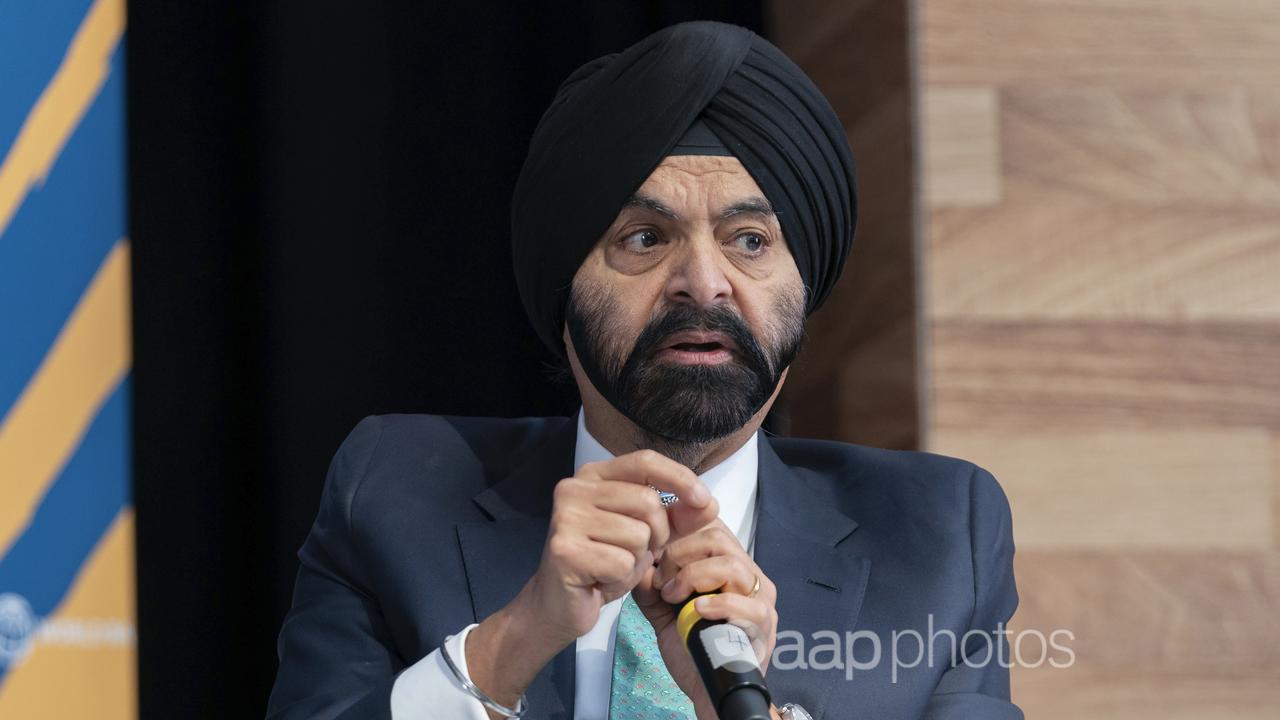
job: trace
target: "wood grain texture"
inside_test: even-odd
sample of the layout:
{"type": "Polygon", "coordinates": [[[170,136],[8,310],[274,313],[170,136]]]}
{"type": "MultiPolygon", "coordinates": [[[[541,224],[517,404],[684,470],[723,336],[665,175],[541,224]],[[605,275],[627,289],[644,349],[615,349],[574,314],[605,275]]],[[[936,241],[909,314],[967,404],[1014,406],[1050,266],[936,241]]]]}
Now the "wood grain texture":
{"type": "MultiPolygon", "coordinates": [[[[1002,88],[1000,92],[1001,204],[984,208],[951,208],[943,196],[929,216],[926,262],[930,314],[934,317],[1003,317],[1200,319],[1280,317],[1280,295],[1273,287],[1280,274],[1280,85],[1269,91],[1234,88],[1194,90],[1156,89],[1122,91],[1080,87],[1002,88]]],[[[982,177],[988,164],[975,149],[973,158],[956,149],[938,182],[955,186],[955,178],[982,177]]],[[[927,122],[930,126],[971,125],[966,109],[943,104],[927,122]]],[[[950,88],[934,88],[926,96],[956,92],[950,88]]]]}
{"type": "MultiPolygon", "coordinates": [[[[1068,629],[1072,635],[1057,638],[1072,648],[1077,666],[1096,669],[1142,668],[1149,671],[1178,672],[1266,668],[1280,681],[1280,554],[1274,551],[1244,552],[1202,550],[1018,550],[1015,563],[1021,603],[1011,627],[1015,632],[1032,628],[1047,636],[1056,629],[1068,629]]],[[[1024,645],[1025,664],[1035,663],[1039,650],[1030,644],[1024,645]]],[[[1065,653],[1054,652],[1050,657],[1067,658],[1065,653]]]]}
{"type": "Polygon", "coordinates": [[[1280,428],[1280,323],[1002,322],[949,320],[933,322],[931,337],[931,402],[934,424],[941,437],[954,429],[987,428],[1013,433],[1022,431],[1049,432],[1058,428],[1280,428]]]}
{"type": "MultiPolygon", "coordinates": [[[[1140,551],[1019,551],[1015,561],[1021,601],[1011,629],[1015,635],[1033,630],[1046,635],[1065,628],[1071,635],[1056,635],[1055,643],[1071,648],[1075,661],[1068,667],[1038,666],[1038,638],[1031,634],[1023,644],[1023,662],[1012,669],[1012,694],[1027,716],[1050,720],[1086,717],[1179,717],[1200,720],[1210,717],[1238,720],[1273,717],[1280,704],[1280,624],[1275,609],[1280,606],[1280,555],[1274,552],[1140,551]]],[[[1065,653],[1053,649],[1049,659],[1067,659],[1065,653]]]]}
{"type": "Polygon", "coordinates": [[[925,206],[931,208],[991,205],[1000,201],[1002,192],[998,96],[996,90],[990,86],[948,87],[926,88],[921,97],[922,147],[925,206]]]}
{"type": "Polygon", "coordinates": [[[1273,289],[1280,274],[1280,209],[1219,211],[1184,206],[1140,207],[1079,200],[1023,204],[1007,203],[991,209],[956,208],[931,212],[926,265],[930,315],[935,318],[1195,320],[1280,319],[1280,294],[1273,289]]]}
{"type": "Polygon", "coordinates": [[[1222,208],[1280,208],[1280,133],[1276,133],[1280,75],[1278,68],[1274,85],[1266,88],[1153,86],[1123,89],[1065,84],[1002,87],[999,91],[1003,167],[1012,200],[1042,201],[1049,197],[1082,197],[1114,204],[1160,205],[1183,203],[1222,208]]]}
{"type": "Polygon", "coordinates": [[[1273,88],[1280,63],[1280,3],[1258,0],[931,0],[921,3],[921,37],[923,76],[925,84],[1105,84],[1116,86],[1248,84],[1273,88]]]}
{"type": "MultiPolygon", "coordinates": [[[[1176,673],[1147,671],[1139,667],[1094,671],[1081,667],[1068,670],[1015,668],[1012,672],[1012,690],[1015,700],[1027,717],[1036,720],[1132,720],[1136,718],[1159,718],[1163,720],[1275,720],[1280,702],[1280,680],[1271,668],[1261,667],[1223,670],[1207,669],[1176,673]]],[[[1125,642],[1121,635],[1115,642],[1125,642]]]]}
{"type": "Polygon", "coordinates": [[[1069,667],[1057,668],[1039,661],[1039,639],[1028,633],[1021,661],[1012,671],[1014,697],[1030,718],[1109,718],[1158,717],[1239,719],[1273,717],[1280,701],[1280,554],[1273,552],[1175,551],[1103,551],[1019,551],[1015,560],[1021,603],[1011,627],[1015,637],[1032,629],[1046,636],[1063,628],[1072,634],[1054,636],[1055,645],[1070,647],[1072,656],[1051,647],[1050,660],[1073,660],[1069,667]]]}
{"type": "Polygon", "coordinates": [[[1273,480],[1272,497],[1273,539],[1273,547],[1280,551],[1280,432],[1272,436],[1272,476],[1273,480]]]}
{"type": "Polygon", "coordinates": [[[1273,529],[1270,433],[1259,429],[1082,429],[1050,428],[1037,432],[1028,427],[1016,432],[989,428],[955,429],[937,433],[933,443],[938,452],[968,459],[989,469],[1003,485],[1012,507],[1016,542],[1024,548],[1240,548],[1264,550],[1272,548],[1273,529]]]}

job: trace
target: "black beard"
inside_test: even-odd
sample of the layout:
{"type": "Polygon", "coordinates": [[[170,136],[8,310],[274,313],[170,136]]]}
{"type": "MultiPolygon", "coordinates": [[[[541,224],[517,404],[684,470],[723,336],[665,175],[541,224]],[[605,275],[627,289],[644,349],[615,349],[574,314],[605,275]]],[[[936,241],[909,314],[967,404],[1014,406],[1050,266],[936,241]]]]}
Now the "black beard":
{"type": "Polygon", "coordinates": [[[674,305],[648,323],[627,355],[606,345],[607,338],[617,337],[622,330],[615,321],[617,302],[598,288],[583,293],[575,282],[566,309],[566,325],[584,372],[606,400],[650,437],[650,443],[687,466],[696,448],[723,438],[744,427],[768,401],[803,342],[804,302],[794,296],[779,297],[775,305],[778,322],[767,348],[761,345],[736,311],[725,305],[698,307],[685,304],[674,305]],[[682,331],[723,332],[738,348],[731,361],[713,365],[683,365],[655,360],[665,340],[682,331]]]}

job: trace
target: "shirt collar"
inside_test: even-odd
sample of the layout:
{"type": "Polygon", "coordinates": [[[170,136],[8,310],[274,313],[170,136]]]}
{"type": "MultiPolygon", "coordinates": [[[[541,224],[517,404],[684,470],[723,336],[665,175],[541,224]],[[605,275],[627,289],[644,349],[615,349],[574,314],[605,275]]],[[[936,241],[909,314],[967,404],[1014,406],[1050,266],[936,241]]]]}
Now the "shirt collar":
{"type": "MultiPolygon", "coordinates": [[[[744,548],[749,548],[754,526],[754,515],[757,493],[759,457],[758,432],[751,435],[746,442],[729,457],[698,476],[716,498],[719,504],[719,517],[737,536],[744,548]]],[[[575,472],[584,464],[609,460],[615,457],[589,433],[585,424],[585,412],[580,409],[577,418],[577,435],[574,464],[575,472]]]]}

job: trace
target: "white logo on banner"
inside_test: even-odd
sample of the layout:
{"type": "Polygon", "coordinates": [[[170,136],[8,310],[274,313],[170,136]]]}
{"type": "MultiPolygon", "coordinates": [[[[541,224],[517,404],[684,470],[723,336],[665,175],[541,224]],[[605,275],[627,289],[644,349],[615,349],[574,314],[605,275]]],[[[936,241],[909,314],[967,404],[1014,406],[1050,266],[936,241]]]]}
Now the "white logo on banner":
{"type": "Polygon", "coordinates": [[[11,593],[0,594],[0,665],[16,664],[28,650],[30,637],[36,625],[36,619],[28,602],[23,596],[11,593]]]}
{"type": "Polygon", "coordinates": [[[34,645],[57,645],[81,647],[130,646],[135,642],[136,631],[132,623],[110,619],[63,618],[45,620],[36,616],[25,596],[13,593],[0,593],[0,667],[16,665],[29,653],[34,645]]]}

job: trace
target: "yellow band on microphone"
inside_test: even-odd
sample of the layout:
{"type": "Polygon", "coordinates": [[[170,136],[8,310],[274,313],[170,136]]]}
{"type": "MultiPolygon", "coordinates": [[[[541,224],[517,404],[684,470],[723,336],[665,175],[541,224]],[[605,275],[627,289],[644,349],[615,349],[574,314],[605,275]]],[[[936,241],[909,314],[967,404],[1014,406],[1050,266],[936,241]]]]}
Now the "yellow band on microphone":
{"type": "MultiPolygon", "coordinates": [[[[702,618],[695,608],[696,598],[682,607],[677,617],[677,630],[683,642],[687,645],[688,641],[688,636],[696,622],[702,618]]],[[[699,597],[712,597],[720,593],[710,593],[699,597]]]]}

